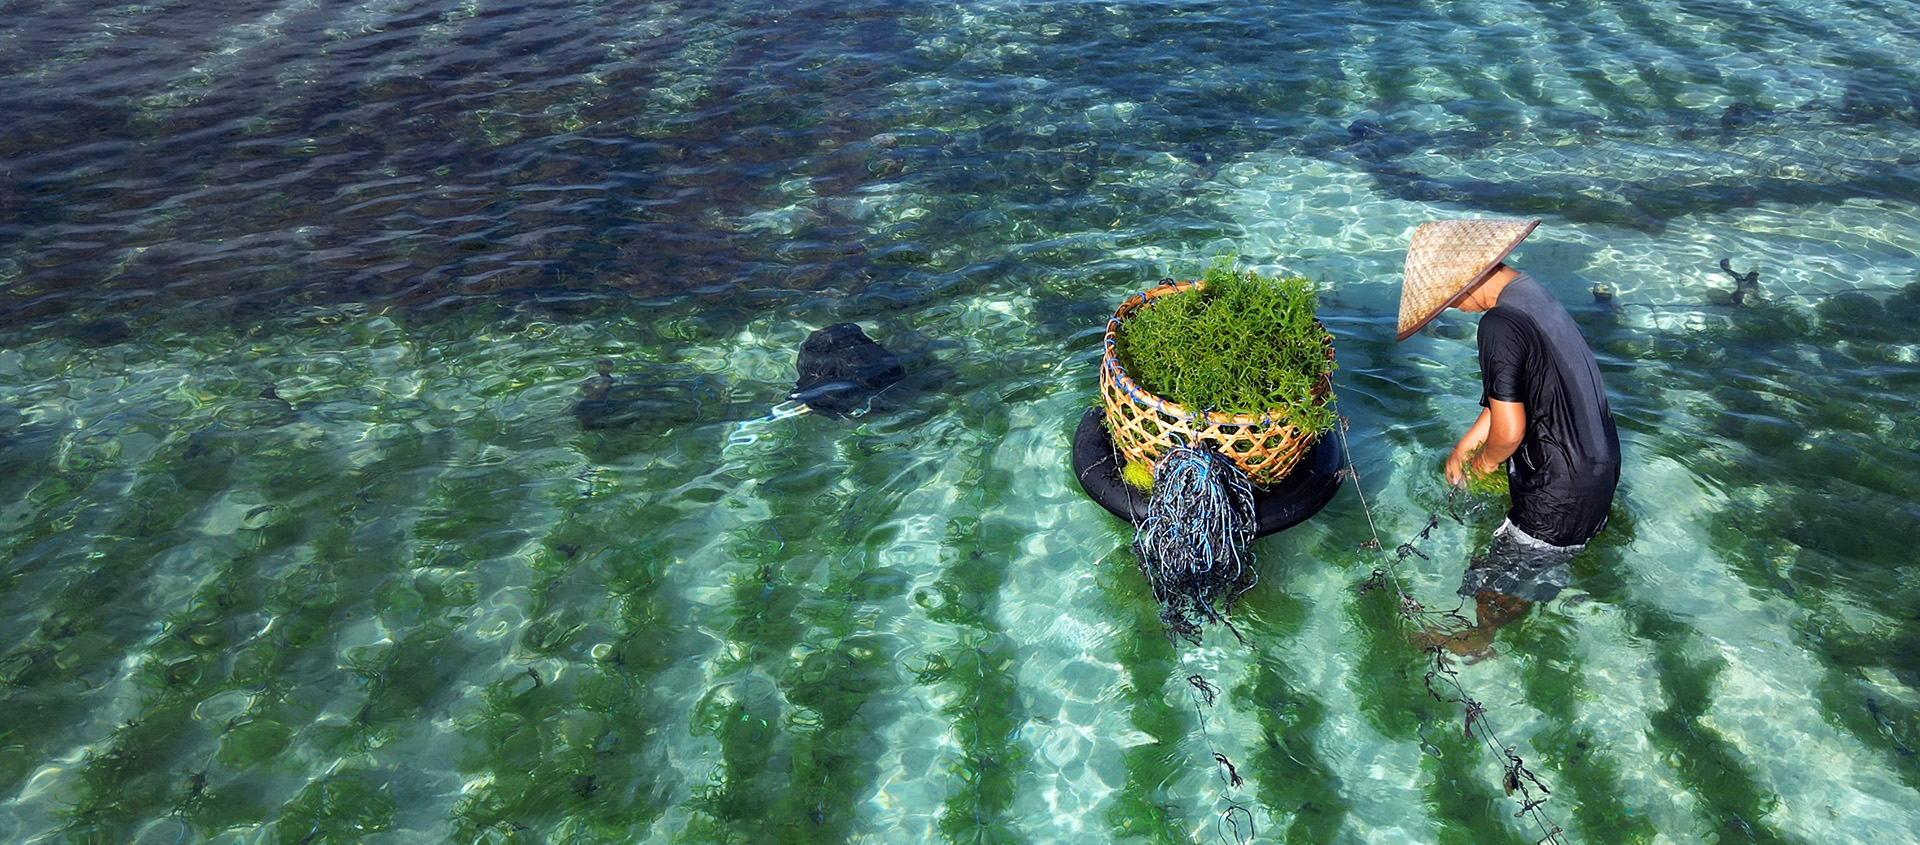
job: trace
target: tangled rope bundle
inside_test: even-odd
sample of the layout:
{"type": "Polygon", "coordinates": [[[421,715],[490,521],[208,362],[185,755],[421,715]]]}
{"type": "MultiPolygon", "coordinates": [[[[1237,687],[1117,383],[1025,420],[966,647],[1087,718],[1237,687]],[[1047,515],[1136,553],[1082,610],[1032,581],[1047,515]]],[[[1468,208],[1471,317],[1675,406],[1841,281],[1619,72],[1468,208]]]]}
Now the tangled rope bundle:
{"type": "Polygon", "coordinates": [[[1201,621],[1219,622],[1234,630],[1224,615],[1234,601],[1258,580],[1249,546],[1254,538],[1255,517],[1252,488],[1245,474],[1208,442],[1197,445],[1176,445],[1156,464],[1147,517],[1138,526],[1132,548],[1161,608],[1160,616],[1169,633],[1199,645],[1201,621]]]}

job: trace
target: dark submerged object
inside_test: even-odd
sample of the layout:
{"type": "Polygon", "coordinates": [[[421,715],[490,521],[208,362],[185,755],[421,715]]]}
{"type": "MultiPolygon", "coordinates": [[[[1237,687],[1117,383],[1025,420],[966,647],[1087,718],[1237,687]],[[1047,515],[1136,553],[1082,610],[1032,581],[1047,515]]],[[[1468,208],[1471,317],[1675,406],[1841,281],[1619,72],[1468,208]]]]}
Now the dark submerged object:
{"type": "Polygon", "coordinates": [[[258,398],[279,402],[286,407],[288,411],[294,411],[295,409],[291,402],[280,396],[277,392],[277,386],[273,384],[268,384],[258,393],[258,398]]]}
{"type": "Polygon", "coordinates": [[[813,332],[802,344],[796,363],[798,379],[789,399],[801,401],[813,412],[833,419],[853,415],[867,409],[870,398],[901,380],[906,373],[898,357],[868,337],[858,324],[838,323],[813,332]]]}
{"type": "Polygon", "coordinates": [[[640,423],[662,428],[700,420],[708,402],[725,404],[724,388],[709,375],[688,379],[630,380],[616,379],[612,374],[613,361],[608,360],[596,361],[596,374],[581,384],[579,401],[573,407],[573,414],[584,429],[604,429],[622,427],[640,423]]]}
{"type": "Polygon", "coordinates": [[[1730,265],[1730,259],[1724,257],[1719,264],[1720,268],[1733,278],[1736,286],[1731,298],[1732,304],[1738,306],[1749,304],[1749,297],[1757,303],[1759,293],[1758,270],[1756,269],[1744,275],[1735,272],[1730,265]]]}
{"type": "MultiPolygon", "coordinates": [[[[1322,435],[1286,478],[1269,487],[1252,487],[1256,537],[1276,533],[1303,522],[1321,510],[1339,490],[1342,462],[1341,452],[1335,438],[1322,435]]],[[[1119,477],[1123,466],[1104,423],[1104,411],[1093,407],[1082,418],[1074,436],[1071,461],[1077,480],[1092,499],[1114,515],[1137,526],[1148,517],[1148,496],[1130,487],[1119,477]]]]}

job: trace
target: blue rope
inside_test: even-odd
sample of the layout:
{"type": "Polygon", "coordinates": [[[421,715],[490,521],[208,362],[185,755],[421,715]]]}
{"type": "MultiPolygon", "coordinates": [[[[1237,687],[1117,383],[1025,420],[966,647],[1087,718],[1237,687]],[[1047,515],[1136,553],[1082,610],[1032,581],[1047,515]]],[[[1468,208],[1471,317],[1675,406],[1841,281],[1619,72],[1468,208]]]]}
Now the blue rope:
{"type": "Polygon", "coordinates": [[[1157,463],[1146,517],[1136,531],[1133,550],[1158,602],[1162,605],[1161,619],[1170,632],[1198,644],[1201,622],[1221,622],[1234,600],[1257,582],[1250,549],[1255,525],[1252,488],[1245,474],[1208,442],[1197,445],[1175,445],[1157,463]]]}

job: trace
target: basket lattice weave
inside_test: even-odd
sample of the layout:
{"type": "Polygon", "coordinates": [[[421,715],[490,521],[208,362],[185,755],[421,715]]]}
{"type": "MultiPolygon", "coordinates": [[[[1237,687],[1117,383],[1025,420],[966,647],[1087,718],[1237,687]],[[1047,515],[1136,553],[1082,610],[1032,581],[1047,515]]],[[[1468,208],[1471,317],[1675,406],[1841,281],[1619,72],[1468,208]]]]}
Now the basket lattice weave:
{"type": "MultiPolygon", "coordinates": [[[[1317,437],[1271,416],[1234,415],[1212,412],[1197,417],[1178,404],[1156,396],[1137,385],[1124,370],[1117,357],[1117,330],[1126,317],[1157,299],[1202,286],[1200,282],[1170,282],[1127,298],[1109,321],[1105,333],[1099,384],[1108,427],[1115,446],[1128,461],[1153,465],[1176,441],[1191,443],[1210,440],[1256,484],[1269,485],[1286,477],[1317,437]]],[[[1314,392],[1323,402],[1331,389],[1325,380],[1314,392]]],[[[1327,353],[1330,359],[1333,353],[1330,344],[1327,353]]]]}

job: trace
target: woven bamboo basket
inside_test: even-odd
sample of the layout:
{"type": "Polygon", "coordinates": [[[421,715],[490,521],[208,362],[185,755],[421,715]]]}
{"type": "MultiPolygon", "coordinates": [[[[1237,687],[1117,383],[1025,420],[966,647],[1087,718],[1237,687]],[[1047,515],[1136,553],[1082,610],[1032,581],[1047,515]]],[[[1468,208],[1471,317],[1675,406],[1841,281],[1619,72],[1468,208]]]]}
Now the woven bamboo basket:
{"type": "MultiPolygon", "coordinates": [[[[1108,427],[1115,445],[1128,462],[1154,463],[1177,439],[1188,444],[1211,440],[1221,452],[1241,468],[1255,485],[1270,485],[1286,477],[1312,445],[1316,437],[1281,420],[1265,415],[1230,415],[1213,411],[1199,416],[1138,386],[1127,374],[1117,358],[1117,331],[1123,319],[1157,299],[1202,286],[1202,282],[1169,282],[1127,298],[1106,325],[1099,385],[1108,427]]],[[[1323,380],[1314,392],[1322,403],[1331,392],[1330,380],[1323,380]]],[[[1330,341],[1326,355],[1334,357],[1330,341]]]]}

